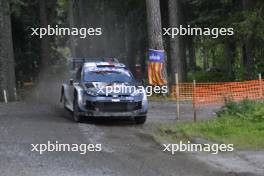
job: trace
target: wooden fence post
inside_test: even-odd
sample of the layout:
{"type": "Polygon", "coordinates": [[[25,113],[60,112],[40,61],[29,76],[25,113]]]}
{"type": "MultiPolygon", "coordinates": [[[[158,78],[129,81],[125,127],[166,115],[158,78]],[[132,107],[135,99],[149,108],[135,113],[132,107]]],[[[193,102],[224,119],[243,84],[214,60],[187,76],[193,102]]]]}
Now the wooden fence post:
{"type": "Polygon", "coordinates": [[[14,88],[14,93],[15,101],[18,101],[17,90],[18,89],[14,88]]]}
{"type": "Polygon", "coordinates": [[[260,99],[263,99],[263,94],[262,81],[262,76],[260,72],[259,76],[259,80],[260,92],[260,99]]]}
{"type": "Polygon", "coordinates": [[[195,98],[196,94],[195,96],[196,85],[196,81],[194,79],[193,81],[193,111],[194,115],[193,113],[194,122],[198,121],[197,120],[197,116],[196,118],[197,115],[196,110],[196,96],[195,98]]]}
{"type": "Polygon", "coordinates": [[[4,102],[7,103],[8,103],[7,94],[6,90],[3,90],[4,102]]]}
{"type": "Polygon", "coordinates": [[[176,101],[177,111],[177,115],[176,120],[179,120],[180,118],[180,110],[179,97],[180,93],[179,92],[180,88],[179,90],[179,80],[178,73],[175,74],[176,89],[176,101]]]}

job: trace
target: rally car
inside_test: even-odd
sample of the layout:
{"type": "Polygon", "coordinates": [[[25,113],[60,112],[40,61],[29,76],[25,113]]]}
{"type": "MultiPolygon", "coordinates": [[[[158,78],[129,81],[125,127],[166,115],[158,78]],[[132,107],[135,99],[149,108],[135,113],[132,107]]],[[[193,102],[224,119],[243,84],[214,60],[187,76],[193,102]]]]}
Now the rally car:
{"type": "Polygon", "coordinates": [[[111,60],[111,62],[101,61],[96,61],[90,62],[85,59],[80,61],[76,59],[72,61],[74,65],[73,77],[68,82],[63,84],[61,88],[61,102],[63,102],[64,107],[72,112],[73,118],[76,122],[80,122],[83,118],[96,117],[120,117],[127,118],[132,117],[137,124],[142,124],[146,121],[148,106],[146,92],[143,90],[138,91],[139,84],[135,80],[131,73],[124,64],[120,63],[116,60],[111,60]]]}

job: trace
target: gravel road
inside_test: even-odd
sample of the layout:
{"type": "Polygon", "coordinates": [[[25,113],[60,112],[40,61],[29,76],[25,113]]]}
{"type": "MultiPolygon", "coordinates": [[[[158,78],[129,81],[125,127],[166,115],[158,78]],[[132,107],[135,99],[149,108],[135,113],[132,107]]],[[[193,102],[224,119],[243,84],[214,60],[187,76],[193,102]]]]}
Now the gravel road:
{"type": "Polygon", "coordinates": [[[50,103],[20,103],[0,104],[0,175],[3,176],[102,176],[230,176],[244,175],[248,176],[251,174],[242,174],[226,173],[195,159],[190,155],[182,153],[178,153],[173,156],[168,153],[163,152],[161,146],[154,141],[146,134],[152,127],[154,122],[174,119],[173,108],[169,111],[167,108],[170,106],[162,103],[151,103],[148,121],[143,125],[134,125],[133,121],[129,120],[111,120],[107,119],[95,120],[89,120],[79,124],[72,121],[70,113],[64,110],[58,104],[50,103]],[[37,152],[31,151],[31,144],[47,144],[48,141],[73,144],[83,144],[98,143],[102,144],[102,151],[98,152],[89,152],[84,155],[82,155],[77,152],[47,152],[41,155],[37,152]]]}

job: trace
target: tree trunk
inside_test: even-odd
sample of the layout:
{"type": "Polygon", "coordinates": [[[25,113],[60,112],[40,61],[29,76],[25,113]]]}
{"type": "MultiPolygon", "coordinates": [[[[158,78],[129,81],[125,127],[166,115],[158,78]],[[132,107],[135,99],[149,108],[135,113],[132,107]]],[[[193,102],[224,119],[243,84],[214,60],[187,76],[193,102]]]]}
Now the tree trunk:
{"type": "Polygon", "coordinates": [[[252,52],[252,43],[251,39],[247,37],[247,38],[244,39],[242,47],[242,59],[245,71],[244,74],[246,79],[251,79],[253,75],[252,72],[253,74],[253,70],[254,62],[252,52]]]}
{"type": "Polygon", "coordinates": [[[211,50],[210,54],[212,55],[212,68],[216,68],[217,67],[217,63],[216,52],[215,50],[211,50]]]}
{"type": "Polygon", "coordinates": [[[206,46],[202,46],[201,49],[202,56],[203,66],[203,71],[206,71],[209,67],[208,52],[206,48],[204,47],[206,46]]]}
{"type": "MultiPolygon", "coordinates": [[[[164,50],[163,40],[162,31],[161,17],[160,4],[159,0],[146,0],[147,19],[148,35],[148,45],[150,49],[163,50],[164,50]]],[[[166,66],[167,68],[167,62],[165,57],[164,77],[165,76],[166,76],[165,78],[167,81],[167,71],[166,66]]]]}
{"type": "Polygon", "coordinates": [[[3,0],[5,1],[0,1],[0,92],[0,101],[4,100],[3,99],[3,90],[6,90],[8,100],[11,101],[15,100],[14,90],[16,86],[15,83],[15,74],[14,65],[15,67],[14,60],[14,55],[12,37],[11,21],[9,1],[3,0]]]}
{"type": "MultiPolygon", "coordinates": [[[[71,28],[75,27],[74,18],[73,7],[74,9],[73,4],[73,0],[69,0],[68,7],[68,16],[69,24],[70,28],[71,28]]],[[[71,57],[76,57],[76,53],[75,42],[76,39],[75,36],[71,35],[70,38],[69,43],[70,41],[69,46],[70,44],[71,57]]]]}
{"type": "Polygon", "coordinates": [[[134,32],[134,31],[131,30],[131,27],[132,25],[128,23],[126,29],[126,43],[127,41],[126,45],[127,49],[126,47],[127,58],[126,56],[127,60],[127,64],[130,70],[133,74],[135,73],[135,69],[136,57],[135,58],[136,52],[135,54],[137,46],[135,41],[135,37],[133,36],[134,32]]]}
{"type": "MultiPolygon", "coordinates": [[[[78,28],[85,27],[88,21],[90,21],[90,19],[88,15],[86,18],[85,12],[89,10],[86,9],[89,9],[90,1],[85,2],[84,0],[79,0],[78,3],[78,14],[76,14],[78,21],[78,28]]],[[[84,57],[88,56],[87,51],[90,55],[89,56],[90,58],[93,53],[89,52],[91,51],[90,46],[90,40],[86,38],[87,39],[84,39],[77,37],[76,55],[76,57],[84,57]]],[[[91,11],[87,12],[90,13],[90,12],[91,11]]]]}
{"type": "Polygon", "coordinates": [[[236,44],[234,42],[228,41],[230,42],[226,43],[226,46],[225,51],[226,49],[227,63],[226,61],[227,65],[227,69],[229,70],[227,70],[229,77],[234,78],[235,76],[234,70],[235,64],[236,48],[236,44]]]}
{"type": "Polygon", "coordinates": [[[191,37],[188,37],[188,49],[189,63],[189,67],[190,71],[196,71],[196,67],[197,67],[196,63],[195,50],[194,44],[193,37],[189,36],[191,37]]]}
{"type": "MultiPolygon", "coordinates": [[[[170,74],[173,75],[176,73],[178,73],[179,77],[179,81],[182,82],[186,80],[185,59],[185,53],[184,38],[180,36],[176,36],[175,38],[170,38],[170,49],[171,65],[170,63],[171,69],[170,68],[171,72],[170,74]]],[[[170,27],[179,27],[182,22],[182,12],[183,14],[182,6],[179,0],[169,0],[168,4],[169,8],[168,7],[169,13],[169,19],[170,27]]]]}
{"type": "MultiPolygon", "coordinates": [[[[45,76],[43,72],[48,68],[49,64],[50,57],[49,52],[49,39],[47,35],[45,37],[44,35],[42,39],[41,40],[41,51],[40,55],[41,61],[41,77],[43,77],[45,76]]],[[[46,4],[46,1],[40,0],[39,0],[39,4],[40,20],[40,27],[45,27],[45,29],[48,25],[47,12],[46,4]]]]}
{"type": "MultiPolygon", "coordinates": [[[[242,44],[242,61],[245,69],[244,74],[246,79],[252,79],[250,78],[254,77],[254,69],[253,71],[254,60],[252,51],[253,47],[253,41],[252,37],[248,35],[249,36],[244,36],[244,38],[242,44]]],[[[244,10],[248,10],[252,8],[253,7],[255,2],[251,0],[242,0],[242,6],[244,10]]]]}
{"type": "Polygon", "coordinates": [[[134,13],[128,12],[128,14],[126,17],[126,23],[125,21],[126,29],[125,36],[126,34],[126,42],[127,64],[130,70],[134,75],[135,73],[135,66],[137,62],[138,53],[140,45],[140,34],[139,36],[140,31],[139,28],[135,22],[133,14],[134,13]],[[135,37],[136,36],[138,37],[135,37]]]}
{"type": "Polygon", "coordinates": [[[147,16],[148,33],[149,41],[149,48],[159,50],[164,50],[162,34],[161,18],[160,5],[159,0],[146,0],[147,16]]]}
{"type": "Polygon", "coordinates": [[[146,60],[146,52],[145,54],[146,48],[146,42],[142,39],[140,43],[140,52],[139,50],[140,54],[139,52],[140,56],[139,54],[140,59],[141,71],[142,79],[144,79],[147,77],[145,76],[146,70],[146,65],[147,67],[146,60]]]}

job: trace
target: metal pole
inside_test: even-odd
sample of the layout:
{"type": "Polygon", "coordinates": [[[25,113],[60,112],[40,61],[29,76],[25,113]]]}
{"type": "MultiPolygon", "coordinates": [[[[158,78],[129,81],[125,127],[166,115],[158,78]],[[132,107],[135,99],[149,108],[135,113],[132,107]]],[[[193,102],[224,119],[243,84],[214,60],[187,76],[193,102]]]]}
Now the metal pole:
{"type": "Polygon", "coordinates": [[[196,104],[196,100],[195,95],[196,97],[195,92],[196,86],[196,82],[197,81],[193,80],[193,114],[194,112],[193,116],[194,114],[193,119],[194,117],[194,122],[198,121],[197,120],[196,104]]]}
{"type": "Polygon", "coordinates": [[[180,93],[179,92],[179,80],[178,73],[175,74],[176,88],[176,101],[177,111],[177,115],[176,119],[179,120],[180,118],[180,110],[179,97],[180,93]]]}

